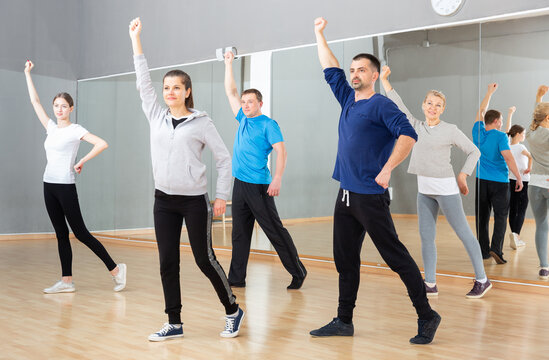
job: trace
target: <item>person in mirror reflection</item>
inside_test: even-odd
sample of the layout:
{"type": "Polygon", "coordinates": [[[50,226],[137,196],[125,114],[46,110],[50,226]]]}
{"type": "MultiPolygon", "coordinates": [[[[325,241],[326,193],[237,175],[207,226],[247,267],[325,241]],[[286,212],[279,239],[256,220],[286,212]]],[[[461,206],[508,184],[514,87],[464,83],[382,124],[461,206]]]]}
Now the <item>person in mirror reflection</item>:
{"type": "Polygon", "coordinates": [[[233,147],[232,171],[235,178],[232,201],[232,256],[229,274],[229,283],[235,287],[245,287],[246,273],[254,224],[256,220],[275,249],[284,267],[292,276],[292,280],[287,289],[300,289],[308,273],[299,258],[297,250],[290,234],[281,222],[274,199],[280,193],[281,183],[287,159],[287,154],[280,128],[277,122],[262,113],[262,93],[256,89],[247,89],[239,95],[234,77],[232,65],[235,55],[228,51],[225,55],[225,91],[232,111],[239,124],[233,147]],[[268,156],[274,148],[276,155],[276,168],[273,178],[268,166],[268,156]]]}
{"type": "Polygon", "coordinates": [[[469,192],[466,180],[467,176],[471,175],[480,156],[480,151],[473,143],[456,125],[445,122],[440,119],[446,107],[446,96],[437,90],[428,91],[422,104],[425,121],[420,121],[413,116],[389,81],[391,70],[387,65],[382,68],[381,81],[388,98],[395,102],[399,109],[405,113],[418,135],[418,140],[412,151],[408,172],[417,175],[418,186],[417,205],[418,221],[422,247],[422,254],[425,271],[425,285],[428,296],[437,296],[436,273],[437,252],[435,243],[436,233],[436,224],[440,208],[465,247],[475,271],[475,278],[472,290],[465,295],[469,298],[481,298],[491,289],[492,285],[486,276],[480,246],[467,221],[459,192],[466,196],[469,192]],[[455,145],[468,156],[456,180],[451,161],[451,150],[455,145]]]}
{"type": "Polygon", "coordinates": [[[229,285],[225,272],[217,260],[212,245],[212,211],[207,191],[206,167],[200,159],[206,145],[212,150],[217,172],[216,197],[213,207],[213,215],[218,216],[225,212],[226,202],[230,195],[231,173],[231,161],[229,153],[213,122],[205,112],[194,109],[191,77],[181,70],[171,70],[164,75],[162,93],[165,105],[160,104],[150,76],[148,65],[143,52],[140,37],[143,22],[137,17],[129,23],[129,33],[132,44],[137,87],[142,101],[142,108],[150,126],[150,146],[155,187],[154,222],[160,262],[160,270],[165,302],[165,312],[168,316],[168,322],[157,332],[149,336],[149,341],[160,341],[183,336],[181,317],[180,260],[180,237],[184,220],[187,229],[190,245],[197,265],[211,282],[226,313],[225,329],[219,334],[223,337],[234,337],[238,335],[244,313],[237,303],[229,285]]]}
{"type": "Polygon", "coordinates": [[[374,85],[379,76],[380,70],[379,60],[371,54],[359,54],[354,57],[350,69],[351,85],[347,82],[345,74],[327,43],[324,32],[327,22],[324,18],[317,18],[314,23],[319,58],[325,78],[342,109],[339,121],[339,135],[337,155],[333,178],[341,183],[335,206],[333,238],[334,258],[339,277],[339,303],[336,318],[326,325],[309,333],[313,336],[351,336],[355,333],[352,321],[360,279],[360,252],[366,231],[386,263],[393,271],[397,272],[405,285],[418,317],[418,334],[409,341],[415,344],[426,344],[432,341],[441,319],[440,315],[432,309],[427,298],[425,286],[419,268],[397,235],[390,212],[390,198],[387,190],[392,171],[408,156],[417,139],[417,135],[406,116],[391,100],[375,92],[374,85]]]}
{"type": "Polygon", "coordinates": [[[46,208],[56,234],[58,245],[58,251],[61,264],[62,278],[52,286],[43,290],[47,294],[71,292],[75,292],[75,287],[72,277],[72,251],[69,236],[68,222],[76,238],[94,252],[103,262],[113,277],[115,291],[120,291],[126,287],[126,265],[115,263],[105,248],[86,228],[81,212],[75,183],[76,179],[76,174],[80,174],[85,163],[98,155],[108,147],[107,142],[89,132],[83,126],[70,122],[70,115],[74,110],[74,103],[72,97],[67,93],[63,92],[56,95],[53,100],[53,111],[57,121],[52,120],[47,114],[41,103],[31,76],[31,71],[34,67],[33,61],[27,60],[24,71],[31,103],[42,125],[46,129],[47,135],[44,145],[47,159],[47,163],[43,178],[43,189],[46,208]],[[76,163],[76,158],[79,146],[82,140],[92,144],[93,148],[76,163]]]}
{"type": "Polygon", "coordinates": [[[514,191],[520,192],[523,187],[522,178],[510,149],[509,140],[506,133],[509,129],[514,111],[514,107],[509,108],[506,132],[501,131],[503,124],[503,116],[498,110],[487,110],[492,96],[498,88],[498,84],[492,82],[488,87],[486,94],[480,105],[472,131],[473,142],[481,150],[481,156],[477,165],[475,202],[475,212],[477,236],[484,260],[493,257],[497,264],[503,264],[507,262],[503,257],[503,245],[509,208],[509,169],[517,179],[514,191]],[[492,208],[494,213],[494,225],[491,244],[489,238],[489,221],[492,208]]]}
{"type": "Polygon", "coordinates": [[[527,131],[526,137],[530,150],[533,161],[530,177],[528,194],[532,211],[534,215],[536,225],[535,238],[536,248],[540,263],[539,278],[545,280],[549,279],[549,267],[547,251],[548,235],[549,181],[549,102],[543,102],[543,96],[548,92],[548,87],[543,85],[538,88],[536,99],[536,106],[534,110],[532,122],[527,131]]]}
{"type": "MultiPolygon", "coordinates": [[[[510,194],[509,211],[509,223],[511,231],[509,234],[510,244],[511,248],[515,250],[527,244],[520,238],[520,233],[523,225],[528,204],[528,187],[533,160],[531,154],[522,143],[525,139],[525,128],[519,125],[514,125],[506,132],[510,139],[510,144],[511,152],[522,177],[523,187],[520,192],[515,192],[516,182],[516,178],[512,172],[509,173],[509,190],[510,194]]],[[[513,106],[510,110],[515,111],[513,106]]]]}

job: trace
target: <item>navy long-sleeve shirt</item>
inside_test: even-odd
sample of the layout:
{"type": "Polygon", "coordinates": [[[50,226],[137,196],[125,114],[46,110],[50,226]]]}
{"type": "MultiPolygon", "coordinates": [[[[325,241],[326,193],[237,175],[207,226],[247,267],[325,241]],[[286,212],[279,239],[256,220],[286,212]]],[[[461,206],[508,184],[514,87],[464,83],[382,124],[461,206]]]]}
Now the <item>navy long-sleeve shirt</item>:
{"type": "Polygon", "coordinates": [[[339,123],[338,135],[339,133],[338,150],[333,178],[340,182],[341,188],[357,193],[366,194],[383,194],[386,190],[376,183],[375,179],[391,155],[396,140],[401,134],[417,140],[417,134],[406,117],[391,100],[384,96],[376,93],[371,98],[355,101],[355,92],[346,79],[344,71],[339,68],[326,68],[324,72],[325,78],[342,108],[339,123]]]}

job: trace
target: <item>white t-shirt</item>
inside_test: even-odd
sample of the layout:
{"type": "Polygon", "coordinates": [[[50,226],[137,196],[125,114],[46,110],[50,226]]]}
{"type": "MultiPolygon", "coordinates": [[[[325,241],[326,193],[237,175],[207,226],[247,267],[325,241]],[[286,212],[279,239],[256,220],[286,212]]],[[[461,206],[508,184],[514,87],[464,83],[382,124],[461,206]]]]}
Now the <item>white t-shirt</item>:
{"type": "Polygon", "coordinates": [[[50,119],[47,126],[47,137],[44,143],[44,147],[46,151],[47,163],[43,178],[43,181],[48,183],[69,184],[75,183],[75,176],[74,165],[81,138],[89,132],[86,129],[76,123],[63,128],[58,128],[57,124],[50,119]]]}
{"type": "MultiPolygon", "coordinates": [[[[524,174],[524,172],[528,167],[528,157],[522,154],[523,151],[528,149],[522,144],[518,143],[510,146],[511,152],[514,158],[523,181],[530,181],[530,174],[524,174]]],[[[509,179],[516,180],[515,175],[509,170],[509,179]]]]}
{"type": "Polygon", "coordinates": [[[455,177],[439,178],[429,177],[417,175],[418,185],[418,192],[422,194],[429,195],[450,195],[459,194],[459,188],[455,177]]]}

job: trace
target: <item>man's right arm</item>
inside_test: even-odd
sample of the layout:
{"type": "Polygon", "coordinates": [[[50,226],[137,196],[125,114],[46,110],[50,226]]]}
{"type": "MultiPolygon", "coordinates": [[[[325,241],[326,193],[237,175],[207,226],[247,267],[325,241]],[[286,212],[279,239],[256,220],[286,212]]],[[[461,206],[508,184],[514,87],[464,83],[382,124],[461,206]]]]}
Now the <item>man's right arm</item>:
{"type": "Polygon", "coordinates": [[[235,116],[237,115],[241,107],[241,101],[236,85],[233,72],[232,63],[234,59],[234,54],[231,52],[227,52],[225,55],[225,76],[224,81],[225,91],[232,111],[235,116]]]}
{"type": "Polygon", "coordinates": [[[327,24],[327,22],[324,18],[320,17],[315,19],[314,24],[314,29],[316,37],[318,50],[318,54],[321,66],[324,69],[332,67],[340,67],[337,59],[329,47],[325,38],[323,32],[327,24]]]}
{"type": "Polygon", "coordinates": [[[486,113],[488,106],[489,108],[489,103],[493,94],[497,89],[498,88],[498,84],[496,83],[492,83],[488,85],[488,89],[485,96],[480,105],[479,111],[478,111],[476,116],[475,123],[479,121],[483,121],[485,113],[486,113]]]}

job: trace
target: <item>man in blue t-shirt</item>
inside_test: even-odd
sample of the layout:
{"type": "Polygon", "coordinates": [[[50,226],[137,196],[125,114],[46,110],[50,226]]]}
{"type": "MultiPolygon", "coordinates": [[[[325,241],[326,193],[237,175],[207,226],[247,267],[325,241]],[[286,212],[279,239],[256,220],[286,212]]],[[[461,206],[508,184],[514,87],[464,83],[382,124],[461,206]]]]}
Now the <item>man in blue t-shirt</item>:
{"type": "MultiPolygon", "coordinates": [[[[474,144],[481,150],[481,156],[478,162],[475,201],[475,213],[477,236],[484,260],[492,256],[499,265],[507,262],[503,257],[503,245],[506,228],[510,197],[508,173],[510,169],[517,178],[515,191],[520,191],[523,186],[520,174],[511,151],[507,134],[501,131],[503,121],[501,112],[494,110],[487,110],[491,97],[498,87],[497,83],[491,83],[477,113],[472,132],[474,144]],[[491,245],[489,238],[489,222],[492,207],[494,211],[494,227],[491,245]]],[[[507,123],[510,124],[510,117],[507,123]]],[[[513,114],[509,112],[509,117],[513,114]]]]}
{"type": "Polygon", "coordinates": [[[287,289],[300,289],[308,272],[300,260],[294,243],[289,233],[283,226],[278,214],[274,200],[279,194],[287,156],[280,127],[274,120],[261,113],[262,95],[257,89],[249,89],[242,92],[242,98],[238,93],[232,67],[234,56],[233,52],[226,52],[225,57],[225,88],[229,103],[239,125],[233,148],[232,170],[235,177],[232,200],[232,256],[228,280],[230,285],[236,287],[244,287],[253,228],[256,220],[277,252],[283,265],[293,278],[287,289]],[[277,152],[276,169],[273,178],[267,165],[269,155],[273,149],[277,152]]]}
{"type": "Polygon", "coordinates": [[[415,262],[398,238],[389,209],[390,200],[387,190],[392,170],[407,157],[417,139],[417,135],[406,117],[391,100],[375,92],[374,85],[379,76],[380,61],[372,54],[360,54],[354,57],[350,67],[351,85],[347,82],[344,73],[326,41],[323,32],[327,22],[322,18],[316,18],[315,29],[319,58],[325,77],[342,109],[339,122],[339,136],[337,157],[333,177],[341,184],[334,212],[334,259],[339,276],[339,304],[336,318],[326,325],[309,333],[313,336],[352,336],[354,332],[352,320],[360,279],[360,252],[366,231],[386,263],[391,269],[399,274],[407,289],[418,316],[418,334],[409,341],[415,344],[426,344],[432,341],[441,318],[429,305],[422,276],[415,262]]]}

